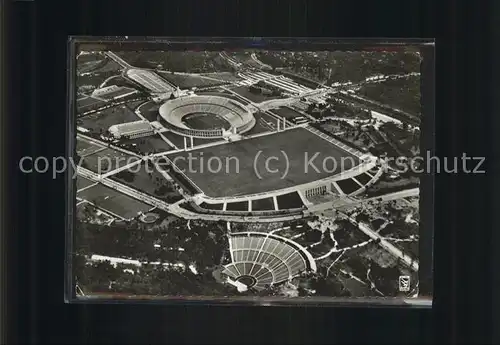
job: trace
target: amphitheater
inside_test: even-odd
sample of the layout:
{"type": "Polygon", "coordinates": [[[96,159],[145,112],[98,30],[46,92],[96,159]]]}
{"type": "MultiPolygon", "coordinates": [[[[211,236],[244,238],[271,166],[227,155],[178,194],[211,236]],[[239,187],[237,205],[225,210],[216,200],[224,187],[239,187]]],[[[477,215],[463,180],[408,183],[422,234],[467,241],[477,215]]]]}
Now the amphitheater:
{"type": "Polygon", "coordinates": [[[251,288],[258,290],[262,290],[271,285],[284,282],[306,271],[316,271],[316,265],[312,256],[301,246],[293,241],[283,237],[271,234],[255,232],[233,233],[229,240],[231,259],[231,263],[225,266],[223,273],[232,280],[251,288]]]}
{"type": "Polygon", "coordinates": [[[230,134],[240,134],[250,130],[255,125],[256,121],[251,111],[242,104],[232,99],[218,96],[209,96],[198,95],[183,97],[167,101],[159,108],[160,121],[173,132],[182,135],[203,138],[218,138],[230,134]],[[209,114],[214,115],[224,120],[230,125],[229,129],[220,128],[210,129],[196,129],[188,127],[182,119],[191,114],[209,114]]]}

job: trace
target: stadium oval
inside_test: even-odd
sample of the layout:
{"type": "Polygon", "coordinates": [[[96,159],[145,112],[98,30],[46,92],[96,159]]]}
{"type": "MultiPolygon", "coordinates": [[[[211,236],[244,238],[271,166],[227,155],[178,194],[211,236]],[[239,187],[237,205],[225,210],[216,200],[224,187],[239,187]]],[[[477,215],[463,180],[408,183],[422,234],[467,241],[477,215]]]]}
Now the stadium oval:
{"type": "Polygon", "coordinates": [[[212,96],[196,95],[170,100],[163,104],[159,109],[160,121],[171,130],[176,133],[181,135],[202,138],[221,138],[232,135],[245,133],[254,127],[256,121],[251,111],[244,105],[232,99],[216,96],[212,96]],[[183,121],[185,117],[193,114],[205,114],[214,115],[224,120],[229,124],[229,128],[197,129],[188,127],[183,121]]]}

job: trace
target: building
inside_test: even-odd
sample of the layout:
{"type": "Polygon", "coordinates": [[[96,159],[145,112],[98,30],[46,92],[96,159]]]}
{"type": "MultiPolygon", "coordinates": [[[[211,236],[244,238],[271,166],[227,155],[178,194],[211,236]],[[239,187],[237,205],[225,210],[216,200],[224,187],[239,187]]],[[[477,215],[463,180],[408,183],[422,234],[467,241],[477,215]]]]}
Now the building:
{"type": "Polygon", "coordinates": [[[93,97],[97,97],[108,101],[115,100],[129,96],[137,93],[137,90],[128,87],[124,87],[115,85],[111,85],[106,87],[95,89],[92,94],[93,97]]]}
{"type": "Polygon", "coordinates": [[[154,134],[154,129],[152,125],[147,121],[139,120],[141,121],[137,121],[120,124],[115,125],[111,126],[108,130],[111,135],[116,139],[123,139],[121,138],[131,139],[148,136],[154,134]]]}

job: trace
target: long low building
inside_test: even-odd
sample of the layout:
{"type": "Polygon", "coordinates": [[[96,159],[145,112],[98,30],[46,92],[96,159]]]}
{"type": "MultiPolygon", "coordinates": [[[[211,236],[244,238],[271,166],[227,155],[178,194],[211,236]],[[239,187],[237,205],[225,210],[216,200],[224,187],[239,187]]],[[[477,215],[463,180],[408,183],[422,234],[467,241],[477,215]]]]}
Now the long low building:
{"type": "Polygon", "coordinates": [[[97,89],[93,91],[92,96],[107,100],[109,101],[126,97],[131,95],[137,93],[137,90],[131,88],[114,85],[111,85],[106,87],[97,89]]]}
{"type": "Polygon", "coordinates": [[[152,125],[147,121],[140,120],[140,121],[129,122],[110,126],[108,130],[112,136],[116,139],[120,139],[124,138],[131,139],[152,135],[154,134],[154,129],[152,125]]]}

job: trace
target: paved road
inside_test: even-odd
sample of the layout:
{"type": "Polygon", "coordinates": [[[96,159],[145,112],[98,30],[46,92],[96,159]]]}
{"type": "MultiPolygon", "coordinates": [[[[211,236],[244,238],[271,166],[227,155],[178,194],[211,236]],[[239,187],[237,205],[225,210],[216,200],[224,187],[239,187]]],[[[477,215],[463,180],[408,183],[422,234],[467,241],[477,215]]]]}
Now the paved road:
{"type": "Polygon", "coordinates": [[[263,63],[263,62],[258,59],[255,53],[252,53],[251,56],[251,58],[263,68],[272,69],[272,67],[268,65],[263,63]]]}
{"type": "Polygon", "coordinates": [[[99,146],[100,146],[112,149],[126,154],[130,156],[142,158],[142,156],[136,153],[114,145],[107,142],[101,141],[99,140],[83,134],[81,133],[77,133],[77,138],[83,139],[91,143],[93,143],[99,146]]]}
{"type": "Polygon", "coordinates": [[[107,51],[105,54],[110,58],[126,69],[133,68],[133,66],[132,66],[120,57],[114,53],[110,51],[107,51]]]}
{"type": "Polygon", "coordinates": [[[344,197],[335,201],[328,201],[324,203],[315,205],[313,207],[313,212],[320,212],[334,208],[350,207],[354,207],[360,204],[366,203],[372,201],[376,201],[380,202],[385,201],[395,200],[408,197],[417,196],[419,195],[419,188],[413,188],[378,196],[365,199],[356,199],[344,197]]]}
{"type": "Polygon", "coordinates": [[[387,201],[399,199],[408,197],[417,196],[419,195],[420,189],[420,188],[416,187],[418,188],[413,188],[387,194],[379,196],[369,198],[357,201],[356,203],[363,203],[380,199],[382,199],[382,201],[387,201]]]}
{"type": "Polygon", "coordinates": [[[218,215],[200,214],[186,210],[175,204],[169,204],[148,194],[140,192],[130,187],[107,178],[102,178],[97,174],[87,169],[78,166],[78,174],[86,178],[95,182],[99,182],[106,186],[116,190],[131,197],[170,213],[185,219],[199,219],[213,221],[219,221],[219,220],[235,222],[270,222],[292,220],[301,218],[301,215],[293,216],[278,216],[273,218],[251,217],[246,217],[226,215],[218,215]]]}

